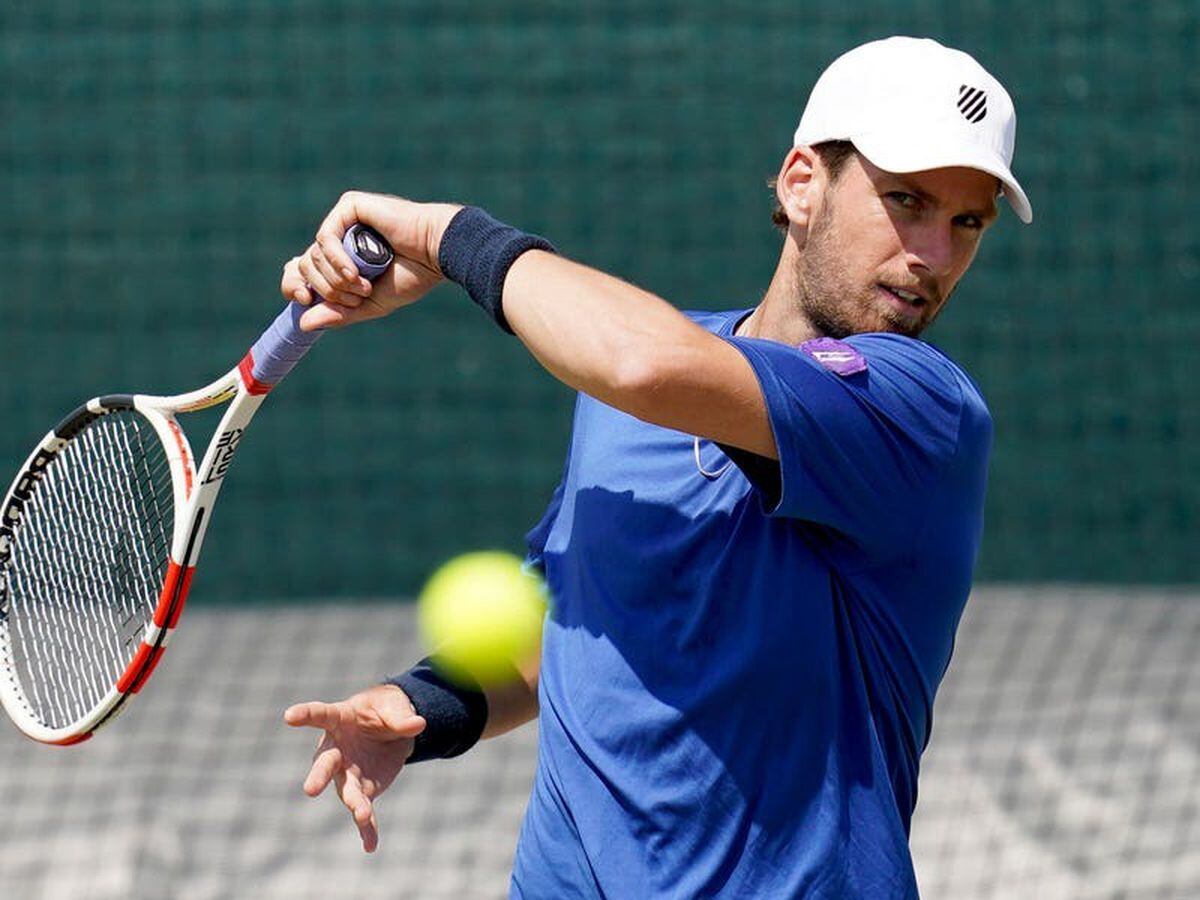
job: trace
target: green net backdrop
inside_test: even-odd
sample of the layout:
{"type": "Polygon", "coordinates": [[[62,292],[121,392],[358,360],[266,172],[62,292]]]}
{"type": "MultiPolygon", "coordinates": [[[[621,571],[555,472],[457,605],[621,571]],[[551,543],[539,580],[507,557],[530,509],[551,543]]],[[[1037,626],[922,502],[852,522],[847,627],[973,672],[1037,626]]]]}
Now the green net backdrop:
{"type": "MultiPolygon", "coordinates": [[[[961,361],[983,386],[998,424],[981,579],[1160,582],[1200,581],[1200,406],[1193,393],[1200,326],[1200,236],[1194,187],[1200,180],[1200,17],[1193,2],[947,2],[838,4],[689,2],[268,2],[264,0],[107,0],[103,3],[9,0],[0,9],[0,256],[4,285],[0,300],[0,463],[10,473],[51,423],[85,397],[109,391],[175,392],[198,386],[234,363],[278,308],[278,269],[305,246],[324,211],[346,187],[470,201],[554,240],[563,252],[652,289],[685,309],[754,304],[767,284],[778,249],[763,180],[777,169],[809,89],[826,63],[852,44],[893,33],[927,34],[971,51],[1007,84],[1021,114],[1016,169],[1036,207],[1032,229],[1003,216],[955,300],[929,337],[961,361]]],[[[418,307],[379,324],[330,336],[271,399],[243,445],[217,512],[196,599],[406,594],[444,556],[481,545],[517,548],[554,488],[563,455],[573,397],[452,289],[441,289],[418,307]]],[[[197,446],[213,423],[185,423],[197,446]]]]}

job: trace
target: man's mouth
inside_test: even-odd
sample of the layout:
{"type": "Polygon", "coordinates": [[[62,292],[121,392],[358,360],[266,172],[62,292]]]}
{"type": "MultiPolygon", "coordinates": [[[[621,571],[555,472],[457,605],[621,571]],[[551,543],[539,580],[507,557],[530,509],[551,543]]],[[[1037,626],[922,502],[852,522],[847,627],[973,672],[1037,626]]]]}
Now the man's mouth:
{"type": "Polygon", "coordinates": [[[904,302],[914,306],[921,306],[925,304],[925,298],[921,295],[912,291],[887,285],[880,285],[887,291],[904,302]]]}
{"type": "Polygon", "coordinates": [[[920,309],[926,305],[926,299],[921,295],[905,289],[879,284],[879,288],[895,305],[912,310],[920,309]]]}

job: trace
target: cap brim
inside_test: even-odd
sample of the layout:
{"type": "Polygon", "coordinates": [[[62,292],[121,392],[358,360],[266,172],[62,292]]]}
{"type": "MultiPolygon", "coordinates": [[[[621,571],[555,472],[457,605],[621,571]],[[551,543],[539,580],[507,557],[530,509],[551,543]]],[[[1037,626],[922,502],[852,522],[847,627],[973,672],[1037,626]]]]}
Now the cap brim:
{"type": "Polygon", "coordinates": [[[1031,224],[1033,217],[1032,208],[1027,196],[1004,161],[997,156],[983,152],[973,153],[963,148],[952,154],[939,155],[934,147],[933,153],[927,143],[923,143],[918,152],[906,152],[906,148],[899,146],[893,137],[883,137],[878,141],[867,135],[861,135],[851,139],[859,151],[876,166],[887,171],[898,173],[908,173],[948,167],[962,167],[976,169],[992,175],[1000,180],[1003,192],[1018,218],[1025,224],[1031,224]]]}

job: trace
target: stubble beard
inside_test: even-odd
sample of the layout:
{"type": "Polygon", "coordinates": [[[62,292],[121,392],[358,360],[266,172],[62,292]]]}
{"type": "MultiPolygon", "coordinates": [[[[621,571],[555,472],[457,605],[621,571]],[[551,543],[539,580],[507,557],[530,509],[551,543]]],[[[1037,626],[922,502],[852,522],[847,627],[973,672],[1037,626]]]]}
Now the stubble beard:
{"type": "Polygon", "coordinates": [[[881,309],[874,284],[854,286],[840,261],[839,241],[835,233],[832,198],[827,196],[820,213],[810,228],[797,267],[798,305],[813,329],[823,336],[839,339],[855,334],[871,332],[889,332],[915,338],[931,324],[936,314],[915,321],[885,307],[881,309]]]}

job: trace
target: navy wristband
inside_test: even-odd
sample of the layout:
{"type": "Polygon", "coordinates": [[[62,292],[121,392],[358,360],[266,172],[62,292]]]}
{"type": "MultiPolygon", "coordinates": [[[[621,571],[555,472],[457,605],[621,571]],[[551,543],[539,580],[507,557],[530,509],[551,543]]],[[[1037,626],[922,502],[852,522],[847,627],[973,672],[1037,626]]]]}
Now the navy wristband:
{"type": "Polygon", "coordinates": [[[426,728],[415,740],[414,750],[407,763],[457,756],[465,752],[479,740],[487,721],[488,711],[486,697],[477,686],[465,687],[449,680],[439,673],[433,657],[427,657],[402,674],[386,679],[385,683],[396,685],[407,694],[416,712],[426,720],[426,728]]]}
{"type": "Polygon", "coordinates": [[[523,232],[495,219],[482,209],[468,206],[463,208],[454,216],[443,235],[439,249],[438,264],[444,276],[462,286],[474,302],[486,311],[501,329],[513,333],[502,311],[502,293],[508,270],[520,255],[532,248],[556,252],[554,247],[545,238],[523,232]]]}

